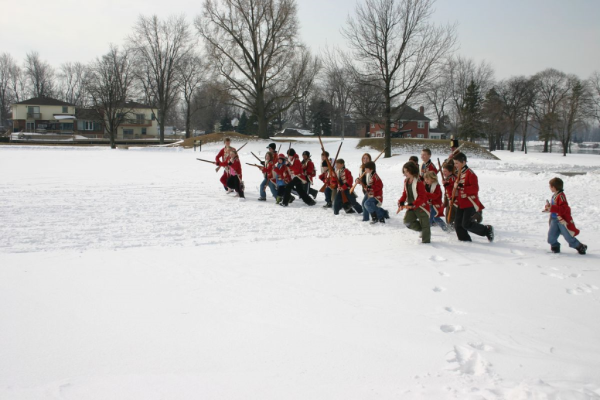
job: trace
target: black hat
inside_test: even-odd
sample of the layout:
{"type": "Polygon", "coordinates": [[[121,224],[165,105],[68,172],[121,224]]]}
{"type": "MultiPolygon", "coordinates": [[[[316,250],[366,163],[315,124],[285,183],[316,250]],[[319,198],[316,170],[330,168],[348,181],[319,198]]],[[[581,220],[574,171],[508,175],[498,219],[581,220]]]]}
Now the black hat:
{"type": "Polygon", "coordinates": [[[453,148],[455,148],[459,147],[459,143],[457,139],[451,139],[451,147],[453,148]]]}
{"type": "Polygon", "coordinates": [[[304,156],[305,155],[309,157],[310,159],[310,155],[311,156],[309,151],[305,151],[301,154],[304,156]]]}
{"type": "Polygon", "coordinates": [[[276,144],[274,143],[270,143],[267,148],[270,148],[274,150],[276,149],[276,144]]]}

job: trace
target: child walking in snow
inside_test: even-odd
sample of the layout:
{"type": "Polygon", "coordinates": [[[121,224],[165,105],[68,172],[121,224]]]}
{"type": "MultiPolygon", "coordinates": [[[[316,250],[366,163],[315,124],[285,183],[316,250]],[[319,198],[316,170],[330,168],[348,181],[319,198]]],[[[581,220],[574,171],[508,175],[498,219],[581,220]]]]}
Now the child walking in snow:
{"type": "Polygon", "coordinates": [[[448,228],[443,218],[444,215],[443,208],[442,192],[438,180],[437,174],[432,171],[427,171],[424,176],[424,181],[426,185],[427,197],[429,201],[430,213],[430,226],[433,226],[434,221],[444,232],[448,231],[448,228]]]}
{"type": "Polygon", "coordinates": [[[560,244],[558,241],[559,235],[563,236],[571,248],[576,249],[580,255],[585,255],[587,250],[587,246],[581,243],[575,238],[580,232],[576,227],[571,216],[571,209],[567,202],[564,192],[564,182],[559,178],[554,178],[549,181],[550,190],[554,193],[550,202],[547,201],[544,211],[550,213],[548,237],[547,241],[551,246],[552,253],[560,253],[560,244]]]}
{"type": "Polygon", "coordinates": [[[431,236],[429,218],[429,212],[427,194],[424,183],[419,180],[419,165],[409,161],[403,167],[403,173],[406,178],[404,185],[404,190],[402,195],[398,202],[398,214],[402,209],[407,210],[404,219],[404,223],[408,228],[422,233],[422,243],[430,243],[431,236]]]}

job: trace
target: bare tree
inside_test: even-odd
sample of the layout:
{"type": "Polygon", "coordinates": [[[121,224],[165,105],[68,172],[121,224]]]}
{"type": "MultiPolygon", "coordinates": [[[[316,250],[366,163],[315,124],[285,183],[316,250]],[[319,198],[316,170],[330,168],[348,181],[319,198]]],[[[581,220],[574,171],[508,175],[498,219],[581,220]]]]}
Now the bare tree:
{"type": "Polygon", "coordinates": [[[191,137],[192,130],[191,125],[192,118],[199,109],[199,103],[194,101],[195,95],[202,83],[206,81],[207,69],[200,56],[190,52],[186,57],[183,58],[178,67],[179,69],[178,75],[180,80],[180,87],[183,95],[185,119],[186,138],[191,137]]]}
{"type": "Polygon", "coordinates": [[[157,110],[157,121],[159,125],[160,142],[164,144],[164,131],[166,119],[170,110],[175,104],[179,94],[181,81],[178,76],[178,66],[192,50],[196,42],[192,36],[184,16],[170,17],[163,22],[155,15],[151,17],[140,16],[133,30],[133,34],[129,40],[136,60],[137,70],[136,74],[144,90],[147,102],[157,110]]]}
{"type": "Polygon", "coordinates": [[[89,100],[85,91],[85,84],[87,69],[85,65],[79,62],[72,63],[68,62],[61,65],[60,71],[58,75],[58,89],[59,97],[63,100],[79,107],[85,107],[88,100],[89,100]]]}
{"type": "Polygon", "coordinates": [[[533,76],[536,95],[536,101],[533,107],[534,116],[536,120],[539,131],[539,136],[544,142],[543,152],[551,152],[551,140],[556,137],[558,126],[558,112],[559,106],[570,93],[569,81],[566,74],[555,69],[547,69],[533,76]]]}
{"type": "Polygon", "coordinates": [[[529,98],[532,83],[528,78],[521,76],[519,77],[513,77],[503,82],[498,85],[498,92],[503,104],[503,113],[509,135],[508,140],[508,150],[513,153],[515,149],[515,135],[518,130],[525,122],[526,125],[525,115],[530,105],[529,98]]]}
{"type": "Polygon", "coordinates": [[[93,62],[90,67],[86,82],[86,89],[90,95],[93,106],[104,119],[105,130],[109,137],[111,148],[116,148],[115,140],[117,135],[118,128],[133,111],[127,104],[127,100],[131,93],[134,77],[132,65],[128,51],[120,51],[116,46],[111,46],[110,51],[105,55],[93,62]]]}
{"type": "MultiPolygon", "coordinates": [[[[442,131],[447,132],[449,128],[450,116],[450,108],[452,104],[452,96],[453,92],[449,75],[443,72],[437,78],[424,87],[418,97],[423,100],[421,101],[434,111],[438,125],[437,128],[442,131]]],[[[445,66],[442,71],[447,71],[449,67],[445,66]]]]}
{"type": "Polygon", "coordinates": [[[16,63],[10,54],[6,53],[0,54],[0,126],[8,126],[8,120],[10,108],[15,101],[15,97],[12,88],[13,71],[15,67],[18,68],[16,63]]]}
{"type": "Polygon", "coordinates": [[[354,90],[354,76],[352,68],[345,55],[338,49],[333,49],[326,48],[322,55],[324,69],[323,80],[323,87],[324,93],[332,107],[332,130],[335,134],[340,133],[342,138],[345,138],[346,128],[346,120],[352,108],[352,97],[354,90]]]}
{"type": "Polygon", "coordinates": [[[590,100],[590,91],[586,83],[573,74],[567,77],[568,82],[567,85],[569,89],[568,93],[558,107],[558,138],[561,142],[564,156],[570,151],[570,146],[575,128],[585,128],[586,109],[588,108],[590,100]]]}
{"type": "Polygon", "coordinates": [[[300,89],[305,77],[316,74],[316,62],[298,40],[298,26],[296,0],[205,0],[202,15],[196,18],[195,25],[200,35],[204,39],[208,53],[215,68],[237,94],[236,104],[257,118],[259,136],[268,137],[268,124],[280,113],[288,109],[301,98],[303,93],[300,89]]]}
{"type": "Polygon", "coordinates": [[[385,135],[386,157],[391,157],[391,121],[393,112],[408,102],[418,89],[428,84],[437,78],[444,59],[453,49],[455,42],[455,27],[437,27],[430,22],[433,9],[434,0],[366,0],[364,4],[357,4],[354,18],[349,16],[346,27],[342,31],[359,64],[357,69],[359,78],[364,82],[382,88],[385,101],[383,116],[385,123],[385,135]]]}
{"type": "Polygon", "coordinates": [[[26,55],[24,70],[31,95],[35,97],[50,97],[54,95],[55,83],[54,79],[55,77],[54,69],[46,62],[41,60],[39,54],[36,52],[31,52],[26,55]]]}
{"type": "Polygon", "coordinates": [[[600,72],[595,71],[589,79],[588,81],[588,85],[590,89],[591,101],[590,106],[590,116],[596,120],[600,125],[600,72]]]}
{"type": "Polygon", "coordinates": [[[382,115],[385,104],[385,99],[382,89],[372,83],[368,84],[358,81],[354,81],[353,96],[352,94],[353,107],[352,109],[354,114],[358,120],[358,122],[364,124],[367,133],[369,130],[369,126],[371,123],[380,122],[380,115],[382,115]]]}

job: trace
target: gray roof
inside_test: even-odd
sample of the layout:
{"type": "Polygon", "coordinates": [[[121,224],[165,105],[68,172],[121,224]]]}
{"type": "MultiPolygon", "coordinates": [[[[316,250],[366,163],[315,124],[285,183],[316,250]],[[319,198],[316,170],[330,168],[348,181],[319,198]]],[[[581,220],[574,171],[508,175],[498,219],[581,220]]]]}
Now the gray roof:
{"type": "Polygon", "coordinates": [[[51,106],[76,106],[70,103],[55,99],[48,97],[37,97],[33,98],[14,104],[26,105],[30,105],[51,106]]]}

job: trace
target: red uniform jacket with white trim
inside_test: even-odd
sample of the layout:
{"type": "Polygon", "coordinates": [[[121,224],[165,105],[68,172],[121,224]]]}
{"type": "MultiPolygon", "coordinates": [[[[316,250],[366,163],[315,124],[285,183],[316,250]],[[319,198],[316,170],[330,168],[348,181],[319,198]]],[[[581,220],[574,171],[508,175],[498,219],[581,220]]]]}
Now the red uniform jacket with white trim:
{"type": "Polygon", "coordinates": [[[306,183],[306,179],[304,178],[303,169],[303,165],[299,158],[297,154],[292,157],[292,159],[288,158],[288,161],[289,171],[292,176],[292,178],[297,177],[304,183],[306,183]]]}
{"type": "Polygon", "coordinates": [[[229,150],[227,147],[223,147],[219,152],[215,158],[215,162],[219,165],[222,166],[226,166],[223,164],[227,164],[227,163],[229,159],[229,150]]]}
{"type": "Polygon", "coordinates": [[[434,182],[429,188],[428,192],[426,193],[428,200],[429,205],[433,207],[435,213],[434,217],[444,217],[444,211],[443,206],[442,193],[441,188],[439,184],[434,182]]]}
{"type": "Polygon", "coordinates": [[[283,180],[286,184],[290,182],[292,178],[291,177],[287,164],[283,164],[280,168],[275,164],[272,171],[273,171],[273,178],[276,179],[278,178],[283,180]]]}
{"type": "Polygon", "coordinates": [[[302,162],[303,166],[303,174],[304,180],[308,181],[312,184],[313,183],[313,179],[316,175],[315,167],[313,162],[309,159],[307,160],[302,162]]]}
{"type": "MultiPolygon", "coordinates": [[[[430,211],[428,208],[428,201],[427,194],[424,183],[416,178],[414,178],[411,184],[412,192],[416,196],[414,201],[412,205],[416,208],[420,208],[424,211],[429,215],[430,211]]],[[[407,191],[408,179],[405,179],[404,185],[404,189],[403,193],[401,197],[398,201],[398,206],[404,206],[408,198],[407,191]]]]}
{"type": "Polygon", "coordinates": [[[369,197],[373,197],[378,200],[380,206],[383,200],[383,183],[379,176],[378,176],[376,172],[371,173],[373,174],[365,174],[366,181],[367,187],[367,193],[369,197]]]}
{"type": "Polygon", "coordinates": [[[454,186],[454,184],[457,178],[453,173],[446,178],[444,180],[443,187],[444,185],[445,192],[444,196],[449,201],[453,200],[452,199],[452,194],[454,186]]]}
{"type": "Polygon", "coordinates": [[[434,164],[430,159],[427,163],[423,163],[421,166],[419,176],[419,180],[423,181],[425,173],[429,171],[432,171],[437,174],[439,172],[438,171],[434,164]]]}
{"type": "Polygon", "coordinates": [[[338,185],[338,188],[342,190],[346,190],[350,188],[352,185],[353,180],[352,175],[350,171],[344,167],[340,170],[336,171],[336,177],[338,185]]]}
{"type": "Polygon", "coordinates": [[[469,167],[465,165],[462,170],[456,194],[457,201],[459,209],[466,209],[464,208],[474,207],[477,212],[482,210],[485,208],[478,198],[478,193],[479,189],[478,184],[478,179],[476,175],[469,167]]]}
{"type": "Polygon", "coordinates": [[[264,175],[265,173],[266,178],[272,182],[275,183],[275,181],[273,175],[273,171],[274,163],[271,161],[266,162],[265,160],[265,164],[261,169],[263,173],[264,175]]]}
{"type": "Polygon", "coordinates": [[[562,190],[556,193],[553,197],[553,205],[551,205],[549,212],[558,214],[557,215],[558,222],[565,226],[569,232],[572,236],[576,236],[581,232],[576,227],[572,218],[571,214],[571,210],[566,198],[566,196],[562,190]]]}

